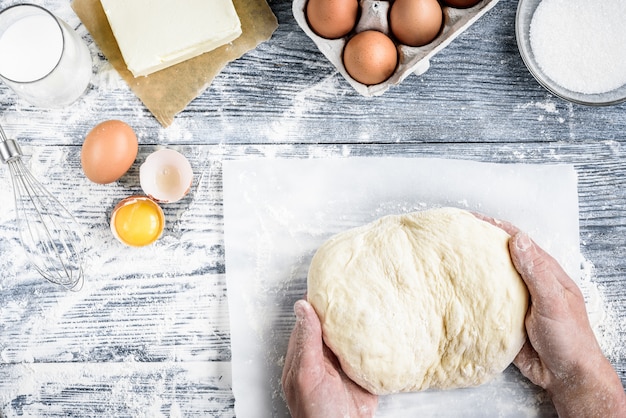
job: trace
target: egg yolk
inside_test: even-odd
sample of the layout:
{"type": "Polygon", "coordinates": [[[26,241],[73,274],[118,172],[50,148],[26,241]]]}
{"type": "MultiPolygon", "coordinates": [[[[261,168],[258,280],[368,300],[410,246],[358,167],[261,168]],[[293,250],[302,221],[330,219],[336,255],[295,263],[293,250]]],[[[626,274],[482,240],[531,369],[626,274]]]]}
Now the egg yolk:
{"type": "Polygon", "coordinates": [[[160,235],[164,226],[164,221],[162,212],[156,203],[150,200],[146,199],[144,200],[138,200],[121,206],[116,212],[114,222],[115,229],[120,239],[129,246],[145,246],[155,241],[160,235]]]}

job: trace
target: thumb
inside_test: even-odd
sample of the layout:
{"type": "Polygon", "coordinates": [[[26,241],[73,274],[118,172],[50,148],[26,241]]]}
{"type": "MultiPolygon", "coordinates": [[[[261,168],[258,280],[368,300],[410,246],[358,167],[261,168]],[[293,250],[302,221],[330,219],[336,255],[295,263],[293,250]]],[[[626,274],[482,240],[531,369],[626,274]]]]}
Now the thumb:
{"type": "Polygon", "coordinates": [[[318,365],[323,364],[323,349],[321,325],[318,317],[312,306],[306,300],[298,300],[294,305],[294,312],[296,316],[296,323],[289,341],[288,351],[285,365],[287,370],[291,369],[295,370],[307,370],[313,373],[318,365]]]}
{"type": "Polygon", "coordinates": [[[553,297],[562,293],[562,286],[558,276],[566,275],[556,261],[538,246],[534,242],[526,233],[518,233],[513,236],[509,245],[512,260],[515,267],[524,281],[528,289],[534,304],[540,304],[543,302],[547,302],[553,297]]]}
{"type": "Polygon", "coordinates": [[[541,265],[541,258],[534,243],[526,233],[521,232],[512,236],[509,242],[509,249],[511,254],[511,258],[516,269],[519,273],[529,289],[532,296],[538,288],[538,280],[536,272],[537,267],[541,265]]]}
{"type": "Polygon", "coordinates": [[[558,302],[563,301],[565,290],[579,295],[580,291],[577,286],[555,259],[533,242],[526,233],[518,233],[511,238],[509,245],[512,260],[515,267],[524,281],[530,294],[532,303],[538,314],[545,316],[548,312],[553,312],[557,307],[558,302]]]}

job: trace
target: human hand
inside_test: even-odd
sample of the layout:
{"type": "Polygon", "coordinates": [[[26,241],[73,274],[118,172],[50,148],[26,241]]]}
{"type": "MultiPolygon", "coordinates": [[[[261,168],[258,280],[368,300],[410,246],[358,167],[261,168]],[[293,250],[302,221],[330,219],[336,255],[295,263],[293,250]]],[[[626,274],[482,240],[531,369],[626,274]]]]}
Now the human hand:
{"type": "Polygon", "coordinates": [[[294,418],[372,417],[377,407],[378,397],[363,389],[347,377],[342,370],[337,359],[328,347],[323,343],[321,325],[318,317],[312,306],[306,300],[298,300],[295,304],[296,323],[290,337],[282,377],[282,386],[290,412],[294,418]]]}
{"type": "Polygon", "coordinates": [[[531,303],[526,320],[528,340],[514,361],[519,370],[534,383],[546,389],[551,395],[560,417],[626,417],[626,397],[620,380],[609,362],[603,354],[590,325],[582,293],[578,287],[562,268],[557,261],[540,248],[526,234],[518,233],[510,239],[510,250],[513,262],[529,289],[531,303]]]}
{"type": "Polygon", "coordinates": [[[619,378],[599,347],[589,322],[583,296],[578,287],[562,268],[557,261],[538,246],[526,235],[510,223],[498,221],[481,215],[476,216],[500,227],[512,236],[509,245],[512,261],[529,289],[531,303],[525,321],[528,339],[514,361],[524,376],[537,385],[547,390],[551,396],[560,417],[626,417],[626,397],[619,378]]]}

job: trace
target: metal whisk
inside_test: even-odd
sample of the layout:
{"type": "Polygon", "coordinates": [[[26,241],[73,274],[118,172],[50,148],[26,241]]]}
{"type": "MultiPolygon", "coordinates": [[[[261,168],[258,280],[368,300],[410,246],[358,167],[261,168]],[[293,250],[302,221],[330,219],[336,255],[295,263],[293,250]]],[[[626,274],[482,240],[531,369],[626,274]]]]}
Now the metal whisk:
{"type": "Polygon", "coordinates": [[[67,209],[48,191],[43,187],[26,167],[21,159],[23,155],[18,143],[12,139],[8,139],[0,125],[0,160],[8,165],[12,179],[16,213],[16,219],[22,245],[30,262],[41,275],[50,282],[63,286],[71,290],[79,290],[83,283],[83,236],[79,224],[67,209]]]}

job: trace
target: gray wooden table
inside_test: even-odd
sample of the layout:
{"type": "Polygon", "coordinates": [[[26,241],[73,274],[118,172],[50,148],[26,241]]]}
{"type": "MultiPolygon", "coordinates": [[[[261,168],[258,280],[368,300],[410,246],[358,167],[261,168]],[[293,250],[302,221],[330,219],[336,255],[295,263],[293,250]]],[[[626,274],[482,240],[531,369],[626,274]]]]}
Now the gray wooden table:
{"type": "MultiPolygon", "coordinates": [[[[434,157],[504,163],[573,163],[579,176],[581,253],[593,266],[594,280],[614,309],[616,349],[611,359],[626,385],[626,243],[626,105],[596,108],[575,105],[556,98],[540,87],[527,71],[519,55],[515,38],[515,0],[504,0],[431,60],[431,68],[422,76],[411,76],[379,98],[358,96],[295,23],[289,0],[268,1],[280,24],[272,39],[226,67],[202,95],[195,100],[164,130],[108,64],[65,0],[38,1],[75,27],[89,43],[94,59],[94,80],[86,95],[70,107],[54,110],[37,109],[20,100],[4,86],[0,86],[0,121],[8,135],[22,143],[31,171],[73,211],[85,230],[88,249],[86,285],[80,292],[68,292],[43,281],[22,256],[13,220],[12,192],[8,170],[0,168],[0,416],[235,416],[230,374],[230,334],[226,291],[221,169],[223,160],[267,156],[279,158],[309,158],[370,156],[434,157]],[[80,147],[86,134],[99,121],[119,118],[134,126],[140,141],[138,161],[162,145],[177,149],[190,159],[196,176],[190,197],[164,208],[168,227],[155,246],[132,250],[119,245],[109,233],[108,217],[116,201],[140,191],[136,164],[122,180],[110,185],[94,185],[84,178],[80,166],[80,147]]],[[[14,2],[0,0],[2,9],[14,2]]]]}

